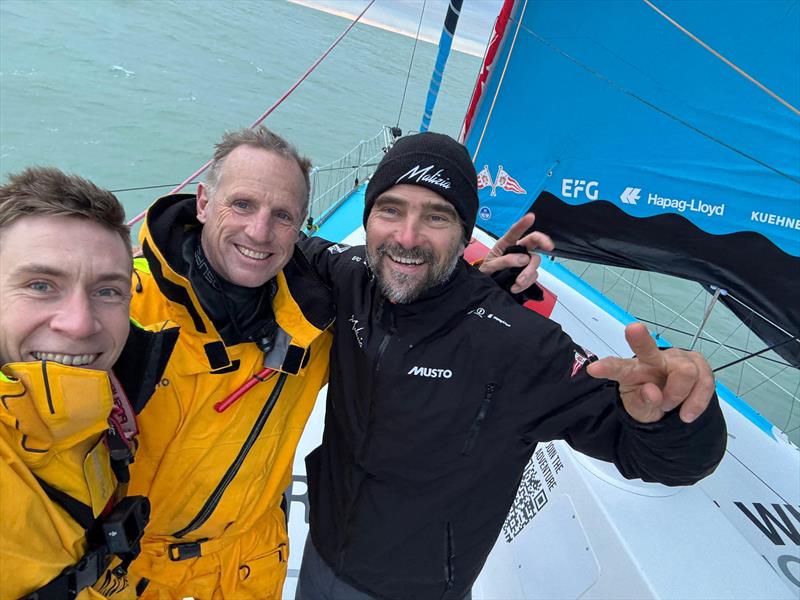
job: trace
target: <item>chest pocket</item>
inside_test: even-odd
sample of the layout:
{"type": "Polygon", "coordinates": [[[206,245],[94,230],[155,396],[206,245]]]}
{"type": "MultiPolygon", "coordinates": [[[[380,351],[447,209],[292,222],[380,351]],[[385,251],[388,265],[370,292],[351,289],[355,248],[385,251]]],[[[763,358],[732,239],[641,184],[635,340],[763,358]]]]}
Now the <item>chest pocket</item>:
{"type": "Polygon", "coordinates": [[[469,429],[462,451],[462,455],[470,455],[483,426],[491,409],[494,395],[497,388],[497,383],[491,382],[484,387],[484,396],[479,405],[477,413],[469,429]]]}

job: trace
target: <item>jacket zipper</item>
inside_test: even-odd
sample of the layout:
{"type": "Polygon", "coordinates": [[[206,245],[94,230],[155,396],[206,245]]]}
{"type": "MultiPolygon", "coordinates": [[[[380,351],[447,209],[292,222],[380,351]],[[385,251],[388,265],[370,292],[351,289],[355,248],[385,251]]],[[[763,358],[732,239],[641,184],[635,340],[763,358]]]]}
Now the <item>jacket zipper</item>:
{"type": "Polygon", "coordinates": [[[445,571],[446,583],[443,598],[453,587],[455,582],[454,551],[453,529],[451,522],[446,522],[445,540],[446,558],[445,565],[445,571]]]}
{"type": "MultiPolygon", "coordinates": [[[[380,371],[382,358],[390,341],[394,334],[394,327],[390,326],[380,342],[376,356],[375,365],[373,373],[373,381],[368,420],[368,429],[363,443],[358,455],[359,462],[363,462],[365,456],[371,440],[372,430],[372,425],[374,417],[374,404],[377,393],[377,383],[378,375],[380,371]]],[[[353,521],[353,515],[358,499],[360,492],[360,485],[358,492],[354,494],[353,499],[349,507],[345,521],[346,525],[346,530],[339,549],[338,572],[343,569],[345,554],[345,548],[351,536],[353,521]]],[[[383,310],[382,305],[380,310],[383,310]]]]}
{"type": "Polygon", "coordinates": [[[180,538],[202,526],[211,515],[218,504],[224,492],[237,473],[246,457],[260,434],[277,401],[287,377],[287,373],[281,373],[267,401],[262,409],[238,454],[208,499],[198,513],[189,523],[186,527],[172,534],[175,538],[180,538]]]}
{"type": "Polygon", "coordinates": [[[485,388],[485,394],[480,406],[477,416],[470,429],[461,454],[469,455],[474,445],[479,432],[484,422],[496,388],[496,383],[488,383],[485,388]]]}

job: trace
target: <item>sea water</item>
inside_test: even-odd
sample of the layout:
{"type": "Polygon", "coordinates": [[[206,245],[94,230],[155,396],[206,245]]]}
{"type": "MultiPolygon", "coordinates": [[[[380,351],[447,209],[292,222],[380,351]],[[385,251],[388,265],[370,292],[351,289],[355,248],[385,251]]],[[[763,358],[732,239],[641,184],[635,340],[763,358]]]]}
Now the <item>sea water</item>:
{"type": "MultiPolygon", "coordinates": [[[[213,145],[225,130],[248,126],[291,86],[348,25],[348,20],[280,0],[222,2],[171,0],[70,0],[40,1],[0,0],[0,178],[32,164],[51,165],[82,175],[116,192],[131,217],[145,209],[154,199],[191,174],[210,157],[213,145]]],[[[265,123],[298,145],[317,164],[327,163],[387,125],[399,125],[404,132],[418,128],[437,49],[433,45],[360,23],[265,123]]],[[[650,326],[683,347],[689,345],[695,328],[682,317],[699,324],[710,297],[696,286],[633,271],[606,272],[572,262],[568,264],[636,316],[656,323],[650,326]],[[645,293],[631,291],[622,279],[634,279],[681,313],[678,317],[645,293]]],[[[718,376],[794,439],[800,442],[800,408],[790,399],[800,385],[797,369],[785,369],[772,355],[724,370],[718,376]],[[766,384],[751,365],[768,376],[766,384]]],[[[452,52],[430,129],[458,135],[480,63],[480,57],[452,52]]],[[[746,351],[764,346],[721,307],[715,309],[706,333],[746,351]]],[[[710,356],[714,367],[732,361],[736,355],[702,338],[697,348],[710,356]]]]}

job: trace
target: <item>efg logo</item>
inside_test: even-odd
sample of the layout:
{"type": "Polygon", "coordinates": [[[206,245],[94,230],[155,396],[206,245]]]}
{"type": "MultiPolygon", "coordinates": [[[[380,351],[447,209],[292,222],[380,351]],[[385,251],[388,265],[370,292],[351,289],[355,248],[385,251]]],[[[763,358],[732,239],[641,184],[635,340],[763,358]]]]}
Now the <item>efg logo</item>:
{"type": "Polygon", "coordinates": [[[578,198],[582,196],[589,200],[597,200],[599,197],[599,183],[596,181],[588,181],[580,179],[562,179],[562,196],[569,198],[578,198]]]}
{"type": "Polygon", "coordinates": [[[407,374],[432,378],[444,378],[448,379],[452,377],[453,374],[451,370],[447,369],[440,369],[418,366],[413,366],[407,374]]]}

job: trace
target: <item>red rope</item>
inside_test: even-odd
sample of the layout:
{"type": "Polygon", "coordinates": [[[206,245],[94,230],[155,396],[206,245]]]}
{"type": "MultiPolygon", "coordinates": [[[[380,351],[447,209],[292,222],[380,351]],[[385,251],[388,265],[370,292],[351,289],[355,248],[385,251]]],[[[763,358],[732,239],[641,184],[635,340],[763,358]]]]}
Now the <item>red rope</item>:
{"type": "Polygon", "coordinates": [[[219,413],[223,412],[254,386],[261,382],[266,381],[274,372],[274,370],[269,368],[263,368],[260,372],[256,374],[239,388],[232,393],[223,400],[214,404],[214,410],[219,413]]]}
{"type": "MultiPolygon", "coordinates": [[[[256,127],[262,122],[288,97],[329,54],[350,31],[375,1],[371,0],[361,12],[329,47],[281,97],[256,120],[250,127],[251,129],[256,127]]],[[[200,168],[187,178],[179,185],[169,192],[169,194],[174,194],[180,191],[190,183],[193,179],[201,174],[210,166],[212,161],[210,160],[200,168]]],[[[145,210],[127,223],[130,226],[134,225],[144,217],[147,211],[145,210]]]]}

